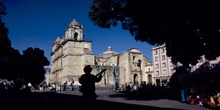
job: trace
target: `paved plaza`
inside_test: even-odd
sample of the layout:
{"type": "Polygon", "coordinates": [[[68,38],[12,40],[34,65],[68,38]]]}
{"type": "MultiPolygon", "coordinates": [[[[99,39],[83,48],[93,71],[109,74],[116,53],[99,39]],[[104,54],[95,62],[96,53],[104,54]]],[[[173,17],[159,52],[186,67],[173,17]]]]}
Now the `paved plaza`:
{"type": "MultiPolygon", "coordinates": [[[[180,101],[166,99],[150,100],[130,100],[125,97],[124,98],[122,93],[113,93],[107,92],[97,91],[97,95],[98,95],[97,101],[103,101],[117,103],[124,104],[128,104],[138,106],[145,106],[147,109],[148,107],[151,108],[151,107],[154,108],[155,106],[155,110],[158,109],[165,109],[182,110],[212,110],[209,108],[202,107],[195,105],[191,105],[179,102],[180,101]]],[[[76,91],[74,92],[58,92],[61,94],[68,94],[77,96],[81,96],[82,94],[80,92],[76,91]]]]}
{"type": "Polygon", "coordinates": [[[179,102],[179,101],[165,99],[149,100],[144,100],[128,99],[125,95],[121,93],[117,93],[102,91],[98,91],[96,92],[98,96],[97,100],[93,103],[92,104],[88,104],[84,103],[82,96],[82,94],[78,91],[56,92],[45,92],[41,92],[21,93],[1,95],[1,106],[2,108],[13,109],[23,109],[21,110],[28,109],[26,110],[35,109],[44,110],[46,109],[51,110],[51,109],[55,110],[60,109],[65,110],[69,109],[74,110],[78,109],[85,110],[83,109],[100,110],[107,109],[107,110],[111,109],[118,110],[213,110],[208,108],[202,107],[195,105],[191,105],[179,102]]]}

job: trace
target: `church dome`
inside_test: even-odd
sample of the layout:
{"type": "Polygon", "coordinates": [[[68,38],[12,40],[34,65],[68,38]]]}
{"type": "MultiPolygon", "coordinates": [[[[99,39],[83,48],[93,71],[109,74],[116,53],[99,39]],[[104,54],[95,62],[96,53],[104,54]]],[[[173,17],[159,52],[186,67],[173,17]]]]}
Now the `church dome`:
{"type": "Polygon", "coordinates": [[[141,53],[140,50],[139,50],[136,48],[133,48],[129,49],[129,52],[136,53],[141,53]]]}
{"type": "Polygon", "coordinates": [[[113,55],[117,54],[117,52],[113,51],[111,47],[109,46],[107,50],[108,51],[103,52],[102,57],[106,57],[104,58],[109,57],[113,55]]]}

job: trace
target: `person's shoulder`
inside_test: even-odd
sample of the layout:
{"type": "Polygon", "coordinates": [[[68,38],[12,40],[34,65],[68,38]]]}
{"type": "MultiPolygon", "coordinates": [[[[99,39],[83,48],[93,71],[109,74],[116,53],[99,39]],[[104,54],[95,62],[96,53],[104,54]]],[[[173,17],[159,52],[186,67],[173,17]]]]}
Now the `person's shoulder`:
{"type": "Polygon", "coordinates": [[[82,74],[79,78],[82,79],[80,78],[85,77],[85,74],[82,74]]]}
{"type": "Polygon", "coordinates": [[[92,74],[91,75],[91,76],[96,77],[96,75],[92,74]]]}

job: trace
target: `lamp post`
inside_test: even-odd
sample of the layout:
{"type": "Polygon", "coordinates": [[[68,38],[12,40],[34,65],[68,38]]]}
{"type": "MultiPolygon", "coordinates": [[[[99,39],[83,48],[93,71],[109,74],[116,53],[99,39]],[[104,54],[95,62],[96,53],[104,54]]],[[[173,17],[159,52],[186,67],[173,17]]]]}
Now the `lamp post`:
{"type": "Polygon", "coordinates": [[[142,62],[139,58],[138,62],[138,66],[140,69],[140,81],[142,84],[142,76],[141,63],[142,62]]]}

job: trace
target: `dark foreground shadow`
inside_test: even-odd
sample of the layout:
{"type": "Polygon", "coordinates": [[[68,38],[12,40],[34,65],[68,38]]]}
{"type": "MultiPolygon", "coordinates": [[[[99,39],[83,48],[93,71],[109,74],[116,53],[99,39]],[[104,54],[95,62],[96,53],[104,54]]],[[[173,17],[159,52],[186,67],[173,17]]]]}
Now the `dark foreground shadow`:
{"type": "MultiPolygon", "coordinates": [[[[117,94],[112,94],[108,95],[109,97],[114,98],[123,98],[125,100],[136,100],[138,101],[143,100],[147,101],[148,100],[159,100],[163,99],[174,100],[179,101],[175,98],[171,98],[167,97],[168,98],[162,97],[163,98],[159,97],[146,97],[146,96],[144,97],[140,96],[142,97],[135,95],[137,94],[131,94],[133,93],[129,94],[121,93],[115,93],[117,94]]],[[[208,106],[202,106],[205,108],[212,110],[220,110],[220,108],[208,106]]],[[[165,109],[163,108],[156,107],[146,106],[146,108],[149,108],[154,110],[159,109],[165,109]]],[[[175,110],[173,109],[167,108],[165,108],[167,109],[170,110],[175,110]]],[[[181,110],[183,110],[182,108],[181,110]]]]}
{"type": "Polygon", "coordinates": [[[40,109],[42,110],[47,109],[51,110],[52,109],[72,109],[72,110],[76,109],[80,109],[101,110],[105,109],[124,110],[147,110],[145,109],[152,110],[177,110],[179,109],[163,108],[148,106],[143,106],[139,105],[129,104],[114,102],[109,101],[97,100],[95,102],[88,104],[83,103],[82,97],[80,96],[75,95],[61,94],[53,92],[35,92],[37,93],[18,94],[20,93],[16,94],[0,95],[1,101],[1,107],[7,109],[25,109],[29,110],[34,109],[40,109]]]}
{"type": "MultiPolygon", "coordinates": [[[[163,97],[165,96],[161,97],[160,95],[155,96],[157,95],[155,95],[156,93],[154,95],[148,94],[137,94],[136,92],[132,92],[128,94],[126,93],[118,93],[109,95],[109,97],[113,97],[111,98],[117,97],[124,98],[126,100],[155,100],[166,99],[170,99],[172,98],[163,97]]],[[[174,100],[173,98],[172,100],[174,100]]]]}

